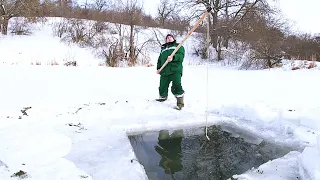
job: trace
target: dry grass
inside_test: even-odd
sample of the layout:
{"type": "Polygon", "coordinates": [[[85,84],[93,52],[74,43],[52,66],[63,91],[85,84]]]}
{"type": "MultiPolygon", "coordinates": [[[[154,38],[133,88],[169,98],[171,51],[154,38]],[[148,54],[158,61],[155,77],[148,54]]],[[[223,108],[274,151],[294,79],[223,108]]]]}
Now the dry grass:
{"type": "Polygon", "coordinates": [[[312,69],[316,67],[317,67],[317,65],[315,61],[309,61],[305,60],[303,61],[299,61],[299,63],[295,64],[294,61],[292,61],[291,66],[292,67],[291,70],[306,69],[312,69]]]}
{"type": "Polygon", "coordinates": [[[272,67],[275,68],[280,68],[284,65],[280,64],[276,64],[272,67]]]}
{"type": "Polygon", "coordinates": [[[317,67],[317,63],[316,65],[315,61],[312,61],[308,66],[307,68],[310,69],[317,67]]]}
{"type": "Polygon", "coordinates": [[[54,60],[50,62],[49,65],[56,66],[54,65],[58,65],[60,64],[56,61],[54,60]]]}
{"type": "Polygon", "coordinates": [[[97,65],[100,66],[106,66],[106,64],[101,62],[97,65]]]}
{"type": "Polygon", "coordinates": [[[143,65],[146,67],[150,67],[155,66],[149,62],[149,63],[143,65]]]}
{"type": "Polygon", "coordinates": [[[300,67],[292,67],[291,70],[296,70],[300,69],[300,67]]]}
{"type": "Polygon", "coordinates": [[[31,65],[41,65],[41,62],[37,61],[34,63],[35,62],[31,62],[31,65]]]}

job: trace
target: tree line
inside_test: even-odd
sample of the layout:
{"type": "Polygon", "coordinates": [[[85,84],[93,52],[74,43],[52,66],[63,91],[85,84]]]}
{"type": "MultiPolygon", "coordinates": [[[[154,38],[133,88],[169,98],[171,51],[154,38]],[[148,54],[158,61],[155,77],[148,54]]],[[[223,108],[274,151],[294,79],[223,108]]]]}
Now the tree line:
{"type": "Polygon", "coordinates": [[[172,30],[176,34],[182,34],[192,28],[193,23],[205,12],[207,5],[212,7],[209,18],[202,23],[196,30],[199,41],[203,46],[195,47],[195,54],[207,59],[209,49],[213,48],[216,54],[215,59],[221,61],[229,58],[230,54],[244,53],[243,49],[248,50],[249,58],[244,68],[259,64],[261,68],[272,67],[280,63],[282,58],[320,61],[320,36],[303,33],[293,32],[288,22],[280,16],[281,11],[264,0],[162,0],[157,9],[156,18],[146,14],[143,7],[137,0],[89,0],[81,4],[71,0],[0,0],[0,27],[3,35],[8,34],[8,22],[15,17],[25,17],[23,22],[20,22],[9,31],[12,33],[26,33],[26,24],[38,22],[47,17],[61,17],[65,19],[54,26],[55,34],[64,40],[99,49],[100,54],[105,58],[108,65],[115,66],[124,59],[131,65],[138,64],[138,57],[147,57],[144,49],[148,46],[161,44],[161,34],[155,28],[163,28],[172,30]],[[151,28],[156,39],[150,38],[141,44],[137,44],[137,38],[142,29],[151,28]],[[107,39],[104,33],[117,34],[117,38],[107,39]],[[114,24],[112,28],[110,23],[114,24]],[[233,52],[236,49],[240,51],[233,52]]]}

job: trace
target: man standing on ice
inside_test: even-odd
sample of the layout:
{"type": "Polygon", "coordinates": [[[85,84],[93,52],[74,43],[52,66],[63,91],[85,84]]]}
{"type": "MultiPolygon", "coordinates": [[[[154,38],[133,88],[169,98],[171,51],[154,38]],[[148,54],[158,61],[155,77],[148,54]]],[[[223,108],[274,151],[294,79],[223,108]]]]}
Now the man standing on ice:
{"type": "Polygon", "coordinates": [[[181,80],[183,72],[183,65],[182,65],[184,58],[185,54],[185,50],[183,46],[182,45],[172,58],[171,56],[170,56],[177,46],[179,45],[171,34],[166,35],[166,43],[161,46],[161,51],[158,58],[157,67],[157,73],[161,75],[160,78],[159,94],[160,98],[155,100],[162,102],[166,100],[167,100],[168,94],[168,90],[170,82],[172,81],[171,91],[174,96],[176,97],[177,101],[177,105],[176,109],[181,110],[184,106],[184,91],[181,84],[181,80]],[[168,64],[165,66],[161,72],[159,72],[159,70],[162,66],[168,59],[168,64]]]}

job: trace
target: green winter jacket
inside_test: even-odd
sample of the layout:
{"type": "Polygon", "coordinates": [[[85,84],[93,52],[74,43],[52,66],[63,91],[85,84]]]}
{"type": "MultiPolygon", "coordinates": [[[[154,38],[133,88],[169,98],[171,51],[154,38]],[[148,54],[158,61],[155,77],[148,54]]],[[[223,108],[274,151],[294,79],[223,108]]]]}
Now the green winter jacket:
{"type": "MultiPolygon", "coordinates": [[[[182,65],[184,58],[185,54],[185,50],[183,46],[181,46],[174,56],[172,61],[168,63],[160,73],[160,75],[170,75],[176,73],[181,73],[182,76],[183,69],[183,65],[182,65]]],[[[161,47],[161,51],[157,62],[157,70],[160,69],[167,59],[168,55],[169,57],[175,49],[179,44],[175,41],[172,42],[163,44],[161,47]]]]}

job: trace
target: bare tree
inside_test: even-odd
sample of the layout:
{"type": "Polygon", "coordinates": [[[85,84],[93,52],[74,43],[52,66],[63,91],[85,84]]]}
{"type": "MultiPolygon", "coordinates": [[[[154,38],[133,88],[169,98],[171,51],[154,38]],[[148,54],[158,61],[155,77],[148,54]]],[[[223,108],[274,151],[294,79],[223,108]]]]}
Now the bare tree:
{"type": "Polygon", "coordinates": [[[320,59],[320,41],[318,37],[317,36],[313,36],[309,34],[290,34],[285,40],[283,45],[283,49],[286,53],[288,58],[291,59],[298,59],[311,60],[315,60],[319,61],[320,59]]]}
{"type": "Polygon", "coordinates": [[[242,33],[243,42],[246,42],[250,44],[250,48],[252,51],[250,58],[242,66],[242,68],[271,68],[280,63],[282,59],[285,54],[283,47],[285,40],[285,34],[282,29],[283,24],[282,24],[281,20],[275,18],[271,16],[263,16],[256,14],[252,17],[255,19],[250,21],[255,21],[255,23],[250,23],[250,30],[245,33],[242,33]]]}
{"type": "Polygon", "coordinates": [[[165,40],[165,35],[161,33],[161,31],[157,28],[153,29],[152,30],[152,31],[156,40],[154,41],[156,41],[158,46],[161,46],[163,43],[164,38],[165,40]],[[159,37],[160,36],[162,37],[159,37]]]}
{"type": "Polygon", "coordinates": [[[197,10],[194,10],[195,14],[190,13],[194,18],[198,18],[203,12],[203,7],[211,6],[212,10],[210,13],[209,29],[210,33],[210,43],[215,49],[217,53],[217,60],[223,60],[222,53],[222,47],[228,48],[229,40],[235,32],[235,30],[239,25],[244,17],[246,17],[247,13],[257,6],[261,4],[267,4],[266,0],[210,0],[212,1],[206,0],[186,0],[184,4],[185,8],[197,7],[197,10]],[[199,7],[202,7],[202,11],[199,10],[199,7]]]}
{"type": "Polygon", "coordinates": [[[75,2],[72,0],[55,0],[56,7],[58,15],[62,17],[70,16],[72,15],[73,5],[77,5],[77,2],[75,2]]]}
{"type": "Polygon", "coordinates": [[[116,24],[116,26],[119,36],[119,47],[120,45],[119,50],[120,56],[123,58],[125,56],[124,49],[124,29],[122,24],[116,24]]]}
{"type": "Polygon", "coordinates": [[[70,7],[72,4],[72,0],[57,0],[57,2],[59,6],[60,7],[64,8],[65,7],[70,7]]]}
{"type": "Polygon", "coordinates": [[[98,48],[105,40],[104,35],[107,31],[109,28],[109,24],[103,22],[95,21],[88,21],[81,19],[72,19],[65,18],[60,22],[56,22],[54,25],[53,30],[55,35],[61,38],[62,41],[68,43],[76,43],[80,45],[80,46],[87,47],[98,48]]]}
{"type": "Polygon", "coordinates": [[[93,3],[89,3],[90,8],[95,11],[100,12],[102,12],[110,9],[114,7],[114,5],[112,1],[113,0],[94,0],[93,2],[91,1],[93,3]]]}
{"type": "Polygon", "coordinates": [[[160,4],[157,9],[157,19],[158,19],[161,26],[165,26],[165,23],[170,17],[171,16],[176,13],[178,5],[178,3],[174,2],[173,2],[170,0],[161,0],[160,3],[160,4]]]}
{"type": "Polygon", "coordinates": [[[0,14],[1,30],[3,35],[7,35],[8,29],[9,20],[14,17],[27,17],[26,20],[33,22],[37,20],[40,13],[40,0],[0,0],[0,14]]]}
{"type": "Polygon", "coordinates": [[[129,45],[129,57],[130,65],[135,65],[137,61],[137,53],[135,47],[135,42],[134,37],[136,33],[135,32],[137,29],[136,25],[137,26],[139,26],[141,23],[142,16],[143,12],[142,10],[142,6],[139,5],[137,0],[126,0],[126,1],[123,5],[122,13],[123,15],[123,19],[128,23],[130,28],[129,45]]]}

